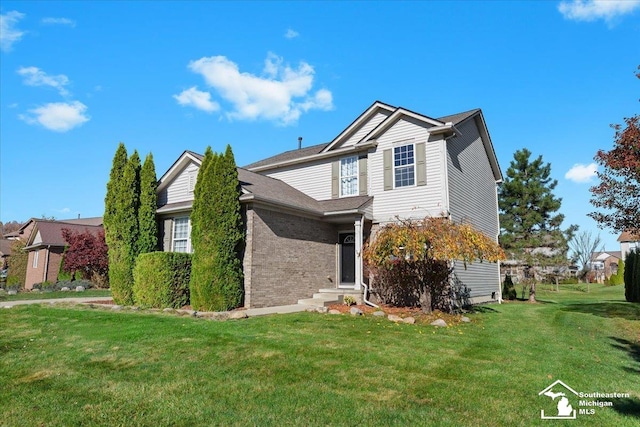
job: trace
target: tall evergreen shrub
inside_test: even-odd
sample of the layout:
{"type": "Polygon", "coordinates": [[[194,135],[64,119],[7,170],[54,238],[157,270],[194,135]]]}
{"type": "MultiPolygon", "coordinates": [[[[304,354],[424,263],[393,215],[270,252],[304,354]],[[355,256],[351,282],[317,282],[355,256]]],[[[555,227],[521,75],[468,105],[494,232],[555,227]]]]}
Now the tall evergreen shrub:
{"type": "Polygon", "coordinates": [[[227,146],[225,155],[217,155],[208,147],[199,171],[194,192],[194,200],[191,217],[191,241],[193,249],[192,270],[190,285],[192,307],[197,310],[218,311],[231,309],[241,305],[243,296],[242,279],[242,268],[240,257],[244,236],[239,201],[239,185],[236,166],[231,147],[227,146]]]}
{"type": "Polygon", "coordinates": [[[517,297],[517,292],[511,277],[508,273],[505,277],[504,284],[503,282],[502,298],[508,300],[515,300],[517,297]]]}
{"type": "Polygon", "coordinates": [[[137,251],[140,254],[156,251],[158,248],[158,231],[156,218],[157,200],[157,181],[153,156],[150,152],[146,157],[140,173],[140,205],[138,213],[138,219],[139,235],[137,251]]]}
{"type": "Polygon", "coordinates": [[[133,293],[135,304],[142,307],[164,308],[168,307],[179,308],[189,303],[189,281],[191,266],[191,254],[185,253],[163,252],[143,253],[138,257],[133,271],[134,277],[133,293]]]}
{"type": "Polygon", "coordinates": [[[625,261],[625,270],[624,274],[625,290],[625,299],[629,302],[640,302],[640,250],[636,249],[627,254],[625,261]]]}

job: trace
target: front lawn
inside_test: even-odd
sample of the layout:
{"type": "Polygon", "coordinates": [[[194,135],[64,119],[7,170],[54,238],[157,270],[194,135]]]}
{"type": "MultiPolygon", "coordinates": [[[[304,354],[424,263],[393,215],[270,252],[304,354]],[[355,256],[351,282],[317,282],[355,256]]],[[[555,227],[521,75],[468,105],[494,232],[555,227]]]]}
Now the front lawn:
{"type": "MultiPolygon", "coordinates": [[[[637,426],[640,422],[640,306],[623,302],[623,289],[592,285],[589,294],[574,289],[558,292],[538,288],[539,304],[517,302],[480,307],[470,323],[441,329],[428,325],[394,324],[383,318],[305,313],[259,317],[244,320],[220,322],[164,314],[42,306],[23,306],[0,310],[0,426],[101,425],[107,426],[316,425],[524,426],[551,425],[637,426]],[[595,415],[578,415],[578,421],[540,420],[541,408],[548,414],[555,412],[555,401],[537,394],[558,379],[578,392],[629,393],[629,398],[614,399],[614,407],[595,408],[595,415]]],[[[569,395],[573,408],[578,410],[578,399],[569,395]]]]}
{"type": "Polygon", "coordinates": [[[0,302],[7,301],[35,300],[48,299],[72,298],[97,297],[107,297],[112,295],[109,289],[89,289],[82,292],[75,292],[74,290],[68,291],[40,292],[20,292],[15,295],[4,294],[0,295],[0,302]]]}

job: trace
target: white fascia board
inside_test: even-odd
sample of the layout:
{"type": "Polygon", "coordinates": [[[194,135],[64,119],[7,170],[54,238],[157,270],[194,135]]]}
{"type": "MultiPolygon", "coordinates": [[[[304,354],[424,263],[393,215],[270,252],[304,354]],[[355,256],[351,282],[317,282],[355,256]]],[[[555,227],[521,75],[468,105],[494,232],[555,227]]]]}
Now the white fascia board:
{"type": "Polygon", "coordinates": [[[319,160],[327,158],[341,156],[341,155],[360,152],[370,148],[373,148],[377,146],[377,141],[373,140],[371,141],[367,141],[363,143],[359,143],[353,146],[338,149],[327,152],[323,152],[290,160],[280,162],[247,169],[253,172],[259,172],[272,169],[304,163],[316,160],[319,160]]]}
{"type": "Polygon", "coordinates": [[[376,101],[335,138],[324,148],[322,152],[326,152],[330,151],[343,140],[348,137],[361,125],[372,118],[378,110],[382,109],[391,112],[393,112],[397,108],[378,101],[376,101]]]}
{"type": "Polygon", "coordinates": [[[157,192],[161,190],[177,175],[188,163],[192,161],[200,166],[201,162],[202,161],[188,151],[185,151],[174,163],[164,175],[160,179],[158,182],[157,192]]]}
{"type": "Polygon", "coordinates": [[[391,115],[384,120],[375,128],[364,137],[363,137],[361,141],[367,141],[372,139],[376,139],[390,127],[402,118],[403,116],[410,117],[428,124],[435,126],[442,126],[443,123],[425,116],[413,112],[402,108],[397,108],[391,115]]]}

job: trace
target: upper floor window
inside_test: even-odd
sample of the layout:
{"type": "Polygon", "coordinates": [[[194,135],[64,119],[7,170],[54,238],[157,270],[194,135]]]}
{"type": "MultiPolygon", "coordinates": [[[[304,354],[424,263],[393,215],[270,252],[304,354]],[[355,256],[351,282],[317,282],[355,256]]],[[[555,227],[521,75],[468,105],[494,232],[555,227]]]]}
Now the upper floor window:
{"type": "Polygon", "coordinates": [[[395,147],[393,150],[394,160],[394,179],[395,187],[411,186],[415,185],[415,166],[414,145],[411,144],[395,147]]]}
{"type": "Polygon", "coordinates": [[[189,217],[182,217],[178,218],[175,218],[173,222],[173,229],[172,252],[191,252],[190,237],[190,224],[189,217]]]}
{"type": "Polygon", "coordinates": [[[340,161],[340,196],[352,196],[358,194],[358,156],[351,156],[353,157],[342,158],[340,161]]]}
{"type": "Polygon", "coordinates": [[[34,251],[34,254],[32,266],[34,268],[38,268],[39,256],[39,250],[35,250],[37,251],[34,251]]]}

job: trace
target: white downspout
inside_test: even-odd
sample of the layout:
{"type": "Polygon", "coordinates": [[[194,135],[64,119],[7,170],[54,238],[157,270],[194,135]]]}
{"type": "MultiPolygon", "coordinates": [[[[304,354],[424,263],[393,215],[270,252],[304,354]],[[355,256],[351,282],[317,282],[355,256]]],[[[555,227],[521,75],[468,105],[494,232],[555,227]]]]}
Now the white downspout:
{"type": "Polygon", "coordinates": [[[360,219],[355,221],[356,248],[355,248],[357,256],[356,263],[356,289],[363,289],[363,302],[366,304],[375,308],[379,308],[379,306],[368,300],[367,296],[369,292],[369,289],[366,283],[364,283],[363,276],[363,259],[362,252],[363,232],[364,214],[360,219]]]}

